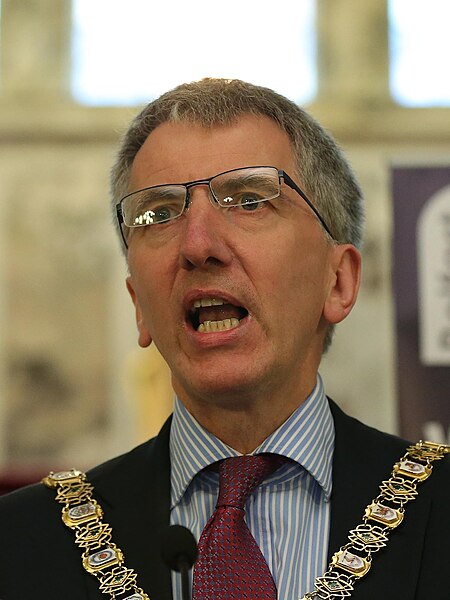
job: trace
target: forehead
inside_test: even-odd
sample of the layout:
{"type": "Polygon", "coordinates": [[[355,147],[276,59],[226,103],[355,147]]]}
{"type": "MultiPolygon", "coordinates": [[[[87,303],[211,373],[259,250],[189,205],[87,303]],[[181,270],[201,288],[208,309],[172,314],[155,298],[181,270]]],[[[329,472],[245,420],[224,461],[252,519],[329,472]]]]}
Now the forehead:
{"type": "Polygon", "coordinates": [[[245,115],[229,125],[206,128],[196,123],[182,122],[169,122],[161,124],[149,136],[137,154],[132,166],[130,184],[131,190],[158,184],[182,182],[210,177],[220,172],[241,167],[262,165],[273,166],[292,174],[296,171],[295,160],[291,142],[288,136],[276,122],[264,116],[245,115]]]}

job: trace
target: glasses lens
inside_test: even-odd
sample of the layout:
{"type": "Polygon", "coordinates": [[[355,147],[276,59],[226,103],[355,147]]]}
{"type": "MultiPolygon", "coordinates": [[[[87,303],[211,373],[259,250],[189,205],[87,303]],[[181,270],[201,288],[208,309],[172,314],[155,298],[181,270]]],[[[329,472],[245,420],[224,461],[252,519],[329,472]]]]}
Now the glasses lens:
{"type": "Polygon", "coordinates": [[[171,186],[157,186],[133,193],[126,197],[122,202],[122,212],[125,225],[129,227],[137,227],[163,223],[173,219],[181,215],[184,208],[186,196],[186,189],[182,186],[173,185],[171,186]]]}
{"type": "Polygon", "coordinates": [[[248,207],[250,210],[261,202],[267,201],[278,197],[280,192],[280,183],[277,169],[272,167],[249,167],[218,175],[211,180],[211,188],[215,198],[222,207],[248,207]]]}

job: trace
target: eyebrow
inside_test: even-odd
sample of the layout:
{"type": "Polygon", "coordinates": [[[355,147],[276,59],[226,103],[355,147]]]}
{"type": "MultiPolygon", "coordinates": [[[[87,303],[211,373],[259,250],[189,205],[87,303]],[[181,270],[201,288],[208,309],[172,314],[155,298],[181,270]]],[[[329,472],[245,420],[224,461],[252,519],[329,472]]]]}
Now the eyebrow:
{"type": "Polygon", "coordinates": [[[151,194],[157,190],[159,198],[174,198],[179,195],[172,189],[175,187],[184,191],[183,184],[161,184],[163,185],[152,186],[138,190],[132,193],[140,196],[145,197],[146,194],[151,194]]]}

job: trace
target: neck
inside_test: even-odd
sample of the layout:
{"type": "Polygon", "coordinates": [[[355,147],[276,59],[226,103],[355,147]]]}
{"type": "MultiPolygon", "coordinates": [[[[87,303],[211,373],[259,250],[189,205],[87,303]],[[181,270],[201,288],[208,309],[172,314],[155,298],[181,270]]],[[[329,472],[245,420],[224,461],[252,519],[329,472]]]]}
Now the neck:
{"type": "Polygon", "coordinates": [[[285,395],[281,398],[276,398],[272,395],[266,399],[260,398],[253,401],[239,397],[239,403],[228,401],[220,401],[208,399],[193,399],[178,393],[179,398],[186,408],[203,427],[233,449],[243,454],[251,453],[272,433],[286,421],[290,416],[306,399],[314,387],[316,380],[306,383],[303,390],[297,390],[294,395],[285,395]]]}

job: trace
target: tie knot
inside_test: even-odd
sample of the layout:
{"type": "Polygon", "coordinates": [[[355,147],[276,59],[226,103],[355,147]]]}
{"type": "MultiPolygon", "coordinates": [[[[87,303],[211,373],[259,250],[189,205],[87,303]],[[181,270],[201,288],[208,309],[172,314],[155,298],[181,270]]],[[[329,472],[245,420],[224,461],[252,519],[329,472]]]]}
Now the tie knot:
{"type": "Polygon", "coordinates": [[[273,454],[262,454],[258,455],[245,455],[226,459],[221,462],[219,466],[219,495],[217,507],[225,505],[243,509],[248,498],[256,487],[266,478],[272,473],[285,461],[284,457],[273,454]]]}

